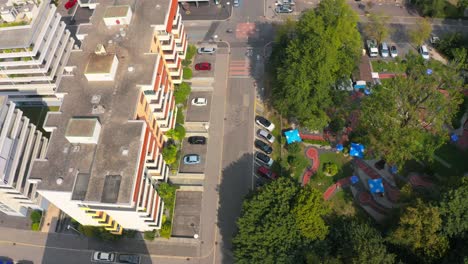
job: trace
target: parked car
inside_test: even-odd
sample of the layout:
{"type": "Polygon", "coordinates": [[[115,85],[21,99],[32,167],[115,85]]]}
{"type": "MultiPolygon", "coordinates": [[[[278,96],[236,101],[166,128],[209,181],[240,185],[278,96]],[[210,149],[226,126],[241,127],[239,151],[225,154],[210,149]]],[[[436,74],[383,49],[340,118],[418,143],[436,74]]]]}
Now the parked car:
{"type": "Polygon", "coordinates": [[[206,143],[206,138],[203,136],[192,136],[188,138],[188,142],[191,144],[198,145],[205,145],[206,143]]]}
{"type": "Polygon", "coordinates": [[[426,45],[421,45],[419,49],[419,52],[424,59],[429,60],[430,58],[428,49],[426,45]]]}
{"type": "Polygon", "coordinates": [[[273,131],[275,127],[275,125],[265,118],[260,116],[257,116],[256,119],[255,118],[257,124],[263,127],[269,131],[273,131]]]}
{"type": "Polygon", "coordinates": [[[262,129],[260,129],[257,131],[257,135],[262,138],[266,139],[268,142],[273,143],[275,141],[275,137],[267,131],[262,129]]]}
{"type": "Polygon", "coordinates": [[[203,63],[197,63],[195,66],[195,70],[200,71],[210,71],[211,69],[211,63],[205,62],[201,62],[203,63]]]}
{"type": "Polygon", "coordinates": [[[254,143],[255,147],[261,150],[267,154],[271,154],[273,150],[271,146],[270,146],[266,143],[261,140],[257,139],[256,139],[254,143]]]}
{"type": "Polygon", "coordinates": [[[278,178],[278,175],[271,171],[271,170],[264,166],[260,166],[257,171],[257,174],[268,179],[274,180],[278,178]]]}
{"type": "Polygon", "coordinates": [[[239,0],[234,0],[233,3],[234,8],[235,7],[239,7],[240,3],[239,5],[239,0]]]}
{"type": "Polygon", "coordinates": [[[198,54],[214,54],[216,50],[216,48],[208,47],[202,47],[197,50],[198,54]]]}
{"type": "Polygon", "coordinates": [[[257,151],[255,153],[255,159],[260,162],[270,167],[273,163],[273,159],[272,159],[267,155],[261,152],[257,151]]]}
{"type": "Polygon", "coordinates": [[[118,257],[118,263],[139,264],[140,264],[140,256],[135,254],[119,254],[118,257]]]}
{"type": "Polygon", "coordinates": [[[92,256],[92,261],[109,262],[114,262],[115,258],[115,253],[103,252],[94,252],[92,256]]]}
{"type": "Polygon", "coordinates": [[[431,34],[430,41],[432,45],[436,45],[440,40],[440,38],[438,36],[431,34]]]}
{"type": "Polygon", "coordinates": [[[283,0],[281,1],[283,5],[291,5],[289,6],[295,5],[295,1],[293,0],[283,0]]]}
{"type": "Polygon", "coordinates": [[[383,58],[387,58],[389,55],[389,51],[388,46],[386,42],[382,42],[380,48],[381,55],[383,58]]]}
{"type": "Polygon", "coordinates": [[[390,53],[392,58],[394,58],[398,56],[398,52],[396,46],[392,45],[390,48],[390,53]]]}
{"type": "Polygon", "coordinates": [[[189,155],[185,155],[183,159],[185,165],[186,163],[186,165],[199,164],[200,162],[200,156],[196,154],[187,154],[189,155]]]}
{"type": "Polygon", "coordinates": [[[275,9],[276,13],[292,13],[293,11],[292,7],[288,5],[278,5],[275,9]]]}
{"type": "Polygon", "coordinates": [[[191,104],[195,106],[206,106],[207,104],[207,99],[202,97],[198,97],[193,99],[192,100],[191,104]]]}

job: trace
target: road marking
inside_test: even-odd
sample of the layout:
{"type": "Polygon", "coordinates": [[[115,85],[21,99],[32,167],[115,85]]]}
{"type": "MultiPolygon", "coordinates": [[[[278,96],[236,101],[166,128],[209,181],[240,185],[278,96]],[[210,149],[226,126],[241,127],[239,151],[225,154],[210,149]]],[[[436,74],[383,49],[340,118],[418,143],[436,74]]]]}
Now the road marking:
{"type": "Polygon", "coordinates": [[[242,59],[244,60],[234,60],[230,61],[229,66],[229,78],[249,78],[250,74],[250,64],[248,60],[246,59],[242,59]]]}

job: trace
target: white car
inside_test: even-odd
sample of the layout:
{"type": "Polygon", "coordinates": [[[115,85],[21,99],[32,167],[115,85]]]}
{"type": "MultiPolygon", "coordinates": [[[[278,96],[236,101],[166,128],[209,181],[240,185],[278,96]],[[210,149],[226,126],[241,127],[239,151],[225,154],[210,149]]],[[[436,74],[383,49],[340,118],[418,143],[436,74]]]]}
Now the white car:
{"type": "Polygon", "coordinates": [[[206,106],[207,104],[207,100],[206,98],[198,97],[193,99],[192,100],[192,105],[197,106],[206,106]]]}
{"type": "Polygon", "coordinates": [[[426,45],[422,45],[421,47],[420,45],[419,52],[424,59],[429,60],[430,58],[428,49],[426,45]]]}
{"type": "Polygon", "coordinates": [[[115,253],[103,252],[94,252],[94,254],[92,256],[92,261],[107,262],[114,262],[115,260],[115,253]]]}
{"type": "Polygon", "coordinates": [[[261,129],[259,129],[257,133],[259,137],[266,139],[268,142],[273,143],[275,141],[275,137],[271,134],[265,130],[261,129]]]}
{"type": "Polygon", "coordinates": [[[184,164],[189,165],[195,164],[199,164],[200,162],[200,156],[196,154],[187,154],[189,155],[185,155],[183,159],[184,164]]]}
{"type": "Polygon", "coordinates": [[[265,118],[260,116],[257,116],[255,119],[256,123],[260,126],[266,129],[271,132],[272,131],[274,130],[275,126],[275,125],[265,118]]]}
{"type": "Polygon", "coordinates": [[[216,48],[204,47],[202,47],[197,50],[198,54],[214,54],[216,50],[216,48]]]}

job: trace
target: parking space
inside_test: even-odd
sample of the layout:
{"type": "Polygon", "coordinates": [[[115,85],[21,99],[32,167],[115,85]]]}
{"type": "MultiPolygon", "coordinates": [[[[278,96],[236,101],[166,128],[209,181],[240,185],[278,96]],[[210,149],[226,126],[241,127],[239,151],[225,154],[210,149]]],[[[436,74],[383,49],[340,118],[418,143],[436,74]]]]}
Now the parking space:
{"type": "Polygon", "coordinates": [[[212,55],[208,54],[197,54],[194,61],[193,76],[192,78],[212,78],[214,77],[215,59],[216,57],[213,53],[212,55]],[[211,66],[211,70],[196,70],[196,65],[201,63],[209,63],[211,66]]]}
{"type": "Polygon", "coordinates": [[[200,230],[200,217],[202,198],[202,192],[198,191],[177,191],[175,204],[174,215],[172,230],[172,236],[177,237],[194,237],[195,234],[199,234],[200,230]]]}
{"type": "Polygon", "coordinates": [[[210,112],[212,101],[212,92],[192,92],[189,97],[186,120],[186,122],[209,122],[210,118],[210,112]],[[206,100],[206,105],[201,106],[199,105],[193,105],[192,103],[195,98],[205,98],[206,100]]]}
{"type": "Polygon", "coordinates": [[[204,171],[206,163],[206,159],[207,145],[199,145],[191,144],[188,142],[188,138],[185,138],[182,145],[181,156],[179,171],[181,173],[204,173],[204,171]],[[184,157],[190,154],[195,154],[200,156],[200,162],[197,164],[184,164],[184,157]]]}

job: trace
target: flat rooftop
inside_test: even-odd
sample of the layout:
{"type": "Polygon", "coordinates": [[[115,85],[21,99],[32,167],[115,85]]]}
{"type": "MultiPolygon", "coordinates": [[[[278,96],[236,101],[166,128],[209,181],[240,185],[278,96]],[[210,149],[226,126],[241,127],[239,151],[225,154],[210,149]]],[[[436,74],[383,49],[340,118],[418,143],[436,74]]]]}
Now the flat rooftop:
{"type": "Polygon", "coordinates": [[[85,73],[108,73],[112,70],[111,69],[115,56],[115,54],[100,55],[92,54],[90,55],[89,61],[86,67],[85,73]]]}
{"type": "Polygon", "coordinates": [[[82,42],[81,51],[73,50],[67,66],[76,66],[72,76],[63,76],[58,92],[66,94],[60,110],[61,114],[56,114],[44,125],[57,127],[51,135],[46,160],[34,162],[31,178],[41,178],[38,190],[47,190],[72,192],[72,199],[91,202],[129,205],[133,197],[145,132],[144,121],[135,120],[136,110],[141,85],[152,85],[154,67],[158,55],[149,53],[153,32],[152,24],[157,20],[163,24],[168,6],[157,9],[155,4],[160,1],[148,0],[119,0],[118,5],[129,5],[134,15],[130,25],[106,27],[103,18],[107,8],[114,5],[115,0],[101,0],[90,18],[90,23],[85,26],[88,35],[82,42]],[[115,80],[103,82],[96,81],[88,82],[84,74],[85,69],[95,56],[94,52],[98,44],[103,44],[108,54],[115,54],[119,62],[115,80]],[[65,137],[67,125],[70,119],[77,118],[96,117],[102,126],[97,144],[70,144],[65,137]],[[119,33],[126,31],[124,37],[119,33]],[[134,70],[128,71],[129,66],[134,70]],[[62,177],[62,181],[56,180],[62,177]]]}

